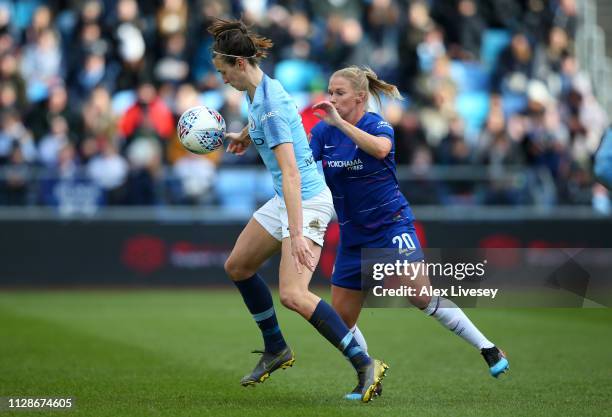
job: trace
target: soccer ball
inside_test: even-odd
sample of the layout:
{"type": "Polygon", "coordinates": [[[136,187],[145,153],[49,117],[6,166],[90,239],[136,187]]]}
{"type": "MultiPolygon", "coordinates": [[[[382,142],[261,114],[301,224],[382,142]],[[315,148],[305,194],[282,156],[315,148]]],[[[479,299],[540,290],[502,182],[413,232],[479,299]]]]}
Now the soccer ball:
{"type": "Polygon", "coordinates": [[[195,154],[206,154],[214,151],[221,147],[225,136],[226,126],[225,120],[216,110],[203,106],[198,106],[186,110],[181,116],[178,122],[177,128],[179,140],[186,149],[195,154]]]}

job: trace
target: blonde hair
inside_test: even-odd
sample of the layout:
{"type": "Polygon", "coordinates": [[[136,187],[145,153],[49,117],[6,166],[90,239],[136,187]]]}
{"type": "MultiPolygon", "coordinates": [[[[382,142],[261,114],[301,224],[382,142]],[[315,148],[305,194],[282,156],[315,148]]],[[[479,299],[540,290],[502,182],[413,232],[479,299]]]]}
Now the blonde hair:
{"type": "Polygon", "coordinates": [[[376,73],[370,67],[359,67],[354,65],[339,70],[333,73],[332,77],[337,76],[342,77],[349,81],[356,92],[364,91],[373,96],[380,108],[381,106],[381,96],[385,95],[392,98],[403,100],[403,99],[396,86],[379,79],[376,73]]]}

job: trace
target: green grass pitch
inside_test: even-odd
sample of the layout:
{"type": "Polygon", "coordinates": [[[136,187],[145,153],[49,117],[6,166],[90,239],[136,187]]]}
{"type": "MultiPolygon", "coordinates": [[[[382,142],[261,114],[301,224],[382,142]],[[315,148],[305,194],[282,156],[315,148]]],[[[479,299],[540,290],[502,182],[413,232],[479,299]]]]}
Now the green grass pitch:
{"type": "Polygon", "coordinates": [[[475,349],[414,309],[365,309],[360,323],[373,355],[384,359],[390,365],[383,396],[368,404],[345,402],[341,396],[353,387],[355,378],[349,363],[297,315],[276,304],[282,328],[297,357],[294,368],[275,372],[268,381],[254,388],[241,388],[239,380],[258,360],[249,350],[263,347],[260,336],[237,291],[199,290],[136,291],[0,292],[0,397],[76,397],[76,407],[69,411],[0,411],[0,415],[69,416],[293,416],[605,416],[612,411],[612,309],[484,309],[467,311],[476,324],[510,356],[511,372],[498,380],[491,378],[482,359],[475,349]]]}

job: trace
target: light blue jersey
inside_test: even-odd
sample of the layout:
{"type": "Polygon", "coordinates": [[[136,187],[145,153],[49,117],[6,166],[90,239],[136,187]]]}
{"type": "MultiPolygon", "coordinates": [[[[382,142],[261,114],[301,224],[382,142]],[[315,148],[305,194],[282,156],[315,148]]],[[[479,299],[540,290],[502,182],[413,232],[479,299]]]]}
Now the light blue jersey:
{"type": "Polygon", "coordinates": [[[325,187],[325,180],[318,171],[296,105],[280,83],[264,74],[261,83],[257,86],[253,101],[247,95],[249,119],[249,134],[253,143],[261,156],[265,165],[272,175],[275,191],[282,198],[282,174],[272,149],[282,143],[292,143],[298,168],[301,176],[301,190],[302,200],[310,199],[321,192],[325,187]]]}

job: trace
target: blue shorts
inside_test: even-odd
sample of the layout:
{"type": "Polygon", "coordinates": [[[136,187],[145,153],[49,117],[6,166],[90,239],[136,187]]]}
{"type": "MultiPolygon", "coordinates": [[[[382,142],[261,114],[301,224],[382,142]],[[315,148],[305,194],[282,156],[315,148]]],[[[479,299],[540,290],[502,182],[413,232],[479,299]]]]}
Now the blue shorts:
{"type": "Polygon", "coordinates": [[[361,270],[362,260],[361,253],[362,249],[372,248],[407,249],[409,250],[416,249],[420,250],[412,253],[415,255],[402,259],[407,259],[412,262],[420,261],[423,257],[420,244],[413,223],[391,227],[377,239],[360,246],[346,247],[339,245],[331,281],[332,285],[344,288],[356,290],[362,290],[362,284],[361,270]]]}

